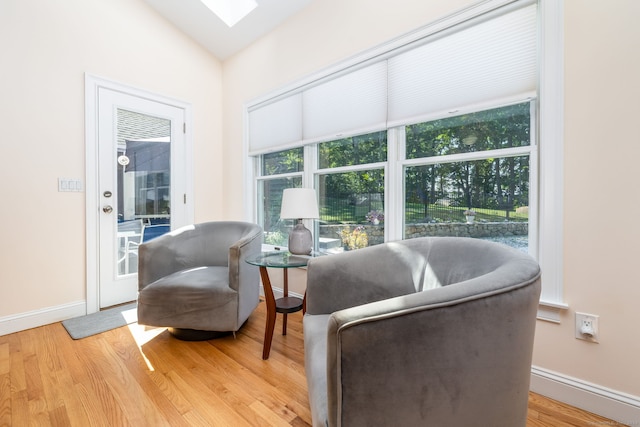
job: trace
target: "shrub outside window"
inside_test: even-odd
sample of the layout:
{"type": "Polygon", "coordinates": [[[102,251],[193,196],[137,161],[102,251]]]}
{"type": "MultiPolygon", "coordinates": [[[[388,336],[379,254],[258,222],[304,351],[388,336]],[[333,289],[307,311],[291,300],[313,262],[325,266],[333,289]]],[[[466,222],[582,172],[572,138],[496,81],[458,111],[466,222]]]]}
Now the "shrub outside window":
{"type": "Polygon", "coordinates": [[[320,211],[319,232],[319,249],[331,252],[338,252],[344,250],[353,250],[384,242],[384,225],[382,221],[384,209],[384,169],[369,169],[359,171],[329,174],[322,174],[318,176],[319,207],[320,211]],[[376,221],[371,215],[376,215],[376,221]]]}

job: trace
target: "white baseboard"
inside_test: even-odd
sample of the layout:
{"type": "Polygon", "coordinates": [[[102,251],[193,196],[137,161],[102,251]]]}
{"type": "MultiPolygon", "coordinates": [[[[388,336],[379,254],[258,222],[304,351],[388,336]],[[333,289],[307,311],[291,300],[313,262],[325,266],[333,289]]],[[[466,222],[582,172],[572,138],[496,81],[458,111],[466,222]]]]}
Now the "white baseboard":
{"type": "Polygon", "coordinates": [[[41,326],[84,315],[87,313],[85,301],[79,301],[58,306],[50,307],[0,318],[0,336],[9,334],[41,326]]]}
{"type": "Polygon", "coordinates": [[[640,426],[640,397],[623,393],[534,366],[532,370],[530,390],[534,392],[584,410],[610,419],[629,426],[640,426]]]}

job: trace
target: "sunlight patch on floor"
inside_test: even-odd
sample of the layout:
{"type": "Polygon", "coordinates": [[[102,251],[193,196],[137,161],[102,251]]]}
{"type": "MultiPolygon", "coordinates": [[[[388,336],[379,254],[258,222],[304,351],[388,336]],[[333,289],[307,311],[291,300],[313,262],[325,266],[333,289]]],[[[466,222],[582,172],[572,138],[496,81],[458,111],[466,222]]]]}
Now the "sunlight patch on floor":
{"type": "MultiPolygon", "coordinates": [[[[144,353],[142,346],[150,341],[162,333],[168,328],[164,327],[153,327],[137,324],[139,323],[135,322],[128,325],[129,330],[135,341],[142,356],[150,371],[154,371],[154,368],[149,360],[144,353]]],[[[136,314],[134,308],[134,315],[136,314]]]]}

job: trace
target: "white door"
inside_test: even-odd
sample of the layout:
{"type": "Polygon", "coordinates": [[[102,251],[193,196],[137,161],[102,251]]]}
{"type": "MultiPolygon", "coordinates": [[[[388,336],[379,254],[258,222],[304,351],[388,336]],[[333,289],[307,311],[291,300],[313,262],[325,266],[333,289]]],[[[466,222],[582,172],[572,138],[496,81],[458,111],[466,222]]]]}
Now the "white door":
{"type": "Polygon", "coordinates": [[[139,243],[187,223],[190,216],[187,210],[185,126],[185,110],[169,104],[101,87],[97,91],[97,161],[96,180],[98,217],[97,222],[98,232],[97,241],[98,295],[100,308],[137,300],[137,256],[139,243]]]}

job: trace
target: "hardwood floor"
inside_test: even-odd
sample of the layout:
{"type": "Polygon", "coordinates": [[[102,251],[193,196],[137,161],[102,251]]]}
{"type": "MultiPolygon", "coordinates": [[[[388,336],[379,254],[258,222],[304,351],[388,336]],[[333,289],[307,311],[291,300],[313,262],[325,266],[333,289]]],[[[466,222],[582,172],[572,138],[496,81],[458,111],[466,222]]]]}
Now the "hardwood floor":
{"type": "MultiPolygon", "coordinates": [[[[0,337],[0,426],[303,426],[309,426],[311,422],[304,371],[301,313],[290,315],[287,337],[280,335],[281,315],[278,316],[270,357],[266,362],[261,359],[265,319],[265,303],[261,305],[237,335],[204,342],[185,342],[174,339],[164,329],[143,327],[135,324],[76,341],[72,340],[60,323],[50,325],[0,337]]],[[[527,427],[576,427],[600,425],[622,425],[531,393],[527,427]]]]}

